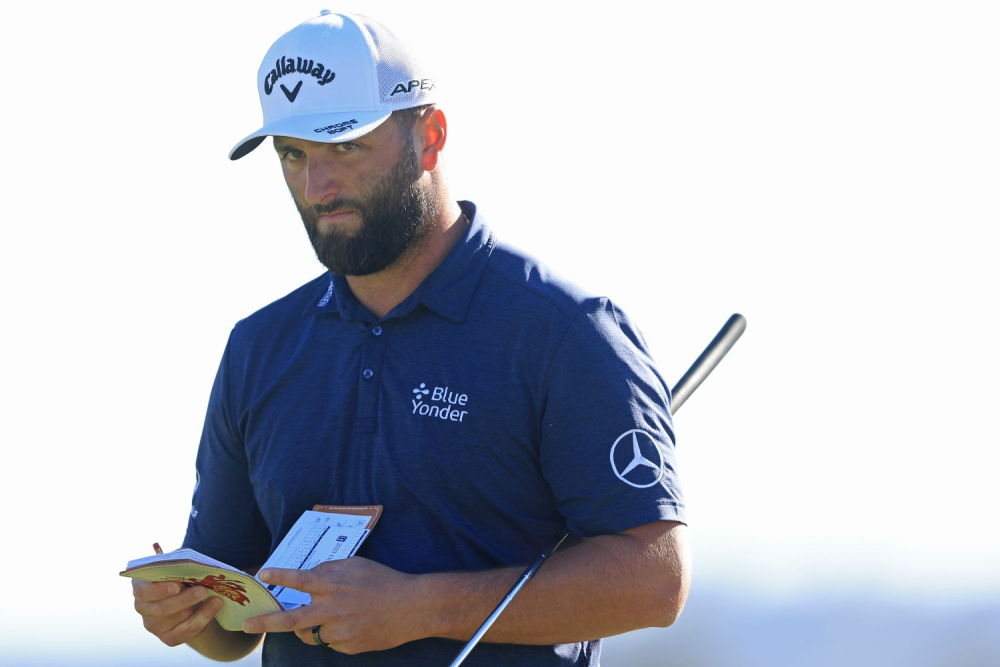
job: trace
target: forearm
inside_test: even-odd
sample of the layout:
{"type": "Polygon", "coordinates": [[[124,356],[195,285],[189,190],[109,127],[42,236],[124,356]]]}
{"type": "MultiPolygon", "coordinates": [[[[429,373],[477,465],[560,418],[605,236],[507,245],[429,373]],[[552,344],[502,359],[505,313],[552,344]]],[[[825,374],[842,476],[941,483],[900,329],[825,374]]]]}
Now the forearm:
{"type": "Polygon", "coordinates": [[[237,660],[251,653],[261,641],[263,635],[249,634],[238,631],[228,631],[223,628],[213,619],[198,636],[188,642],[189,646],[204,656],[218,661],[229,662],[237,660]]]}
{"type": "MultiPolygon", "coordinates": [[[[534,644],[567,643],[605,637],[645,627],[670,625],[679,614],[685,601],[689,582],[687,548],[683,538],[684,526],[676,524],[670,530],[654,536],[655,528],[643,527],[623,534],[594,537],[555,554],[522,590],[485,636],[485,641],[505,643],[534,644]]],[[[483,572],[430,574],[416,579],[416,598],[423,609],[424,635],[464,640],[470,638],[522,573],[523,568],[506,568],[483,572]]]]}

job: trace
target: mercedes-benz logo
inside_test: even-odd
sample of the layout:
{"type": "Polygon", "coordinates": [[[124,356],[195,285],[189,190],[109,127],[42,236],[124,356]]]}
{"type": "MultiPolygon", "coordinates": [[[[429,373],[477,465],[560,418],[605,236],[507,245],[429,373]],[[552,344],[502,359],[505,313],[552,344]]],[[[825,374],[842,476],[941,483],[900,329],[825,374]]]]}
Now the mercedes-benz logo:
{"type": "Polygon", "coordinates": [[[632,429],[619,436],[611,447],[610,460],[613,471],[618,478],[627,484],[636,488],[648,488],[658,483],[663,473],[663,458],[661,449],[652,436],[640,429],[632,429]],[[624,442],[621,451],[617,452],[619,444],[624,442]]]}

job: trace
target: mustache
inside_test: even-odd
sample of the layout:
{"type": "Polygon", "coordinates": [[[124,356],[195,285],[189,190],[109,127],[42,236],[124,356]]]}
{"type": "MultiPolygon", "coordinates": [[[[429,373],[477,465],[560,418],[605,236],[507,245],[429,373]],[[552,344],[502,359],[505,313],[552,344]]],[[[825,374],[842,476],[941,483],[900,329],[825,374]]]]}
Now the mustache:
{"type": "Polygon", "coordinates": [[[311,212],[316,216],[330,214],[346,209],[357,210],[361,208],[359,205],[360,203],[353,200],[343,199],[325,204],[317,204],[310,207],[311,212]]]}
{"type": "Polygon", "coordinates": [[[298,199],[295,193],[291,192],[292,198],[295,205],[301,216],[306,220],[313,222],[317,220],[320,215],[331,214],[341,210],[353,210],[363,213],[367,210],[362,202],[352,199],[341,199],[325,204],[308,205],[298,199]]]}

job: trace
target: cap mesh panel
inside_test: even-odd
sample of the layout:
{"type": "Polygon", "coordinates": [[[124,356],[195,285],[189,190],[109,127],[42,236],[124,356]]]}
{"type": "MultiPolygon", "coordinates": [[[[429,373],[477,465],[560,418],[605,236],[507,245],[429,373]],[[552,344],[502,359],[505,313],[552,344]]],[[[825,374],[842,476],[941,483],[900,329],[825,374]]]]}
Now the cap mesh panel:
{"type": "Polygon", "coordinates": [[[411,92],[394,92],[400,83],[409,88],[411,80],[429,79],[432,84],[433,80],[410,55],[411,53],[389,29],[373,21],[366,21],[365,26],[369,31],[375,45],[378,58],[376,65],[380,100],[385,109],[402,109],[430,103],[434,92],[420,88],[420,83],[413,86],[411,92]]]}

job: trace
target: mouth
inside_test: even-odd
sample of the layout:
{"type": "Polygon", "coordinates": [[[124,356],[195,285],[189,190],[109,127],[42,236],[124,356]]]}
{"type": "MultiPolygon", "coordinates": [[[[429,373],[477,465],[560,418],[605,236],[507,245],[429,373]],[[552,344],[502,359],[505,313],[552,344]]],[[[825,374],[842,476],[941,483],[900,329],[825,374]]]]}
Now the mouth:
{"type": "Polygon", "coordinates": [[[353,210],[347,209],[345,210],[339,210],[329,213],[324,213],[317,215],[317,221],[326,224],[337,224],[346,220],[355,213],[353,210]]]}

